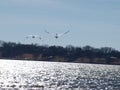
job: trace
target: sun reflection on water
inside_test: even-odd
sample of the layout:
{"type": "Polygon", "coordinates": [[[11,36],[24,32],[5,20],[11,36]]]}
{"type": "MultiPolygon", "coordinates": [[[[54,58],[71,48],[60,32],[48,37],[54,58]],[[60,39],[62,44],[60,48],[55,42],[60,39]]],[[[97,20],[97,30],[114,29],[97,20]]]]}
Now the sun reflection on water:
{"type": "Polygon", "coordinates": [[[97,65],[87,64],[69,63],[61,63],[55,62],[29,61],[8,60],[0,60],[0,89],[15,89],[15,88],[19,90],[39,89],[40,90],[56,90],[54,89],[61,90],[75,89],[78,90],[100,90],[100,89],[107,90],[119,90],[120,86],[120,66],[108,65],[97,65]]]}

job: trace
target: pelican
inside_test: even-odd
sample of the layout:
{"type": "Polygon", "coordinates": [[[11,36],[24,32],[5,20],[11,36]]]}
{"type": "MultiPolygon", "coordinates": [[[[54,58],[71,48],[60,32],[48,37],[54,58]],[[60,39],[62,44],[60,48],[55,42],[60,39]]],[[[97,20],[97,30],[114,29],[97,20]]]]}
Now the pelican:
{"type": "MultiPolygon", "coordinates": [[[[54,37],[55,38],[57,39],[58,38],[68,33],[69,31],[69,30],[63,33],[59,34],[55,33],[57,34],[52,34],[54,37]]],[[[46,29],[45,31],[46,33],[51,34],[50,31],[49,33],[46,29]]]]}

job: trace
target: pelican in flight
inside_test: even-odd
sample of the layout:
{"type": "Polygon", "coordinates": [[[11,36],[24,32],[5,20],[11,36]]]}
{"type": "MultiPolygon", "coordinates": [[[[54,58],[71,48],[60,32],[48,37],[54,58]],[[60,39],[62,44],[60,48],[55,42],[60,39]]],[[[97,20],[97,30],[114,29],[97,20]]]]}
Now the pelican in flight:
{"type": "Polygon", "coordinates": [[[31,38],[35,39],[36,38],[41,39],[39,40],[43,39],[37,35],[30,35],[26,36],[26,39],[31,38]]]}
{"type": "MultiPolygon", "coordinates": [[[[69,30],[63,33],[59,34],[55,33],[57,34],[52,34],[56,39],[68,33],[69,31],[69,30]]],[[[51,34],[51,33],[45,30],[46,33],[51,34]]]]}

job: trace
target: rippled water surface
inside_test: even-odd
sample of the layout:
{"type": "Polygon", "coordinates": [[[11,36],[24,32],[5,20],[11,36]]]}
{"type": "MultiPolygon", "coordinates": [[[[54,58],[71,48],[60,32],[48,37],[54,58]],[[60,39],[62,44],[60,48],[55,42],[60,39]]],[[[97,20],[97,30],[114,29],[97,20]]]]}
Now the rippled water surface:
{"type": "Polygon", "coordinates": [[[120,66],[110,65],[106,65],[88,64],[68,63],[51,62],[33,61],[27,61],[9,60],[2,60],[1,58],[0,63],[0,90],[120,90],[120,66]]]}

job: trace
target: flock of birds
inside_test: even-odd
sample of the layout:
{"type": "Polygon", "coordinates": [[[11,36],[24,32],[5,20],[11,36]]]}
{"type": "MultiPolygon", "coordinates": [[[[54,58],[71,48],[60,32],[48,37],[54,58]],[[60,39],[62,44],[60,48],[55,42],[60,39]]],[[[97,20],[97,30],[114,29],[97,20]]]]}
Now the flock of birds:
{"type": "MultiPolygon", "coordinates": [[[[56,34],[51,33],[46,30],[45,31],[46,33],[51,35],[56,39],[57,39],[62,36],[70,32],[69,31],[69,30],[65,32],[60,34],[56,33],[56,34]]],[[[29,39],[30,38],[35,39],[38,38],[36,39],[43,40],[41,39],[43,38],[38,35],[28,35],[24,38],[29,39]]]]}
{"type": "MultiPolygon", "coordinates": [[[[37,40],[35,39],[40,40],[41,44],[44,44],[44,38],[39,35],[33,35],[35,34],[31,35],[27,35],[24,40],[26,41],[27,40],[31,40],[32,39],[37,40]]],[[[63,33],[57,34],[59,33],[51,33],[46,30],[44,32],[48,34],[54,38],[57,39],[62,36],[63,36],[71,31],[69,31],[69,30],[63,33]]],[[[32,43],[33,43],[33,42],[32,41],[32,43]]]]}

